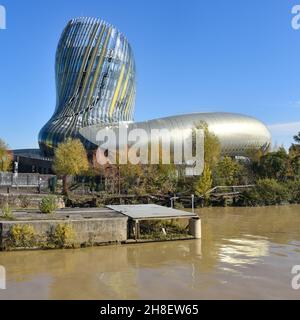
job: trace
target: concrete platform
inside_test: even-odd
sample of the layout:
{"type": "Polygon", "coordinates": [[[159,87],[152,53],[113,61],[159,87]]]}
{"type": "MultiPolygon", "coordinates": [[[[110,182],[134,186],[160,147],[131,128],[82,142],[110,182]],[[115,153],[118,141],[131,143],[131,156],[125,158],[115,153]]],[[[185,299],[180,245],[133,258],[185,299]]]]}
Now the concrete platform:
{"type": "MultiPolygon", "coordinates": [[[[155,239],[140,239],[140,224],[141,220],[182,219],[180,218],[189,219],[191,225],[190,230],[194,230],[196,225],[201,229],[200,220],[196,215],[188,212],[177,210],[155,205],[140,205],[136,206],[112,206],[104,208],[70,208],[57,210],[54,214],[43,214],[36,210],[31,210],[17,211],[13,213],[13,220],[6,220],[0,217],[0,250],[39,249],[51,248],[55,247],[56,243],[53,239],[57,236],[57,230],[67,226],[73,235],[71,247],[89,246],[113,243],[137,243],[155,241],[155,239]],[[12,231],[18,225],[18,232],[21,233],[16,241],[12,231]],[[32,231],[33,235],[28,234],[28,227],[32,231]],[[29,243],[27,237],[31,237],[32,243],[29,243]]],[[[185,237],[188,239],[196,238],[196,232],[193,231],[191,236],[185,237]]],[[[177,240],[182,240],[179,236],[177,240]]]]}
{"type": "Polygon", "coordinates": [[[0,250],[36,249],[51,248],[53,236],[58,226],[68,226],[74,234],[74,239],[72,239],[72,247],[88,246],[112,243],[119,243],[127,241],[127,232],[128,218],[121,214],[115,212],[109,209],[62,209],[51,215],[42,214],[34,211],[24,212],[14,212],[15,220],[11,221],[0,220],[0,250]],[[33,228],[35,236],[34,245],[25,246],[19,243],[16,246],[15,241],[12,241],[11,230],[16,224],[22,228],[29,226],[33,228]]]}
{"type": "Polygon", "coordinates": [[[180,219],[182,218],[186,219],[198,216],[193,213],[181,210],[166,207],[154,204],[142,204],[140,205],[113,205],[106,207],[115,211],[123,214],[134,220],[142,220],[163,219],[180,219]]]}
{"type": "MultiPolygon", "coordinates": [[[[117,218],[124,218],[124,215],[115,211],[111,209],[105,208],[68,208],[64,209],[57,210],[54,214],[42,214],[37,210],[23,210],[25,211],[20,210],[13,213],[16,221],[34,221],[61,220],[63,221],[68,220],[81,220],[88,219],[86,220],[94,219],[117,218]]],[[[1,216],[0,221],[1,223],[1,216]]]]}

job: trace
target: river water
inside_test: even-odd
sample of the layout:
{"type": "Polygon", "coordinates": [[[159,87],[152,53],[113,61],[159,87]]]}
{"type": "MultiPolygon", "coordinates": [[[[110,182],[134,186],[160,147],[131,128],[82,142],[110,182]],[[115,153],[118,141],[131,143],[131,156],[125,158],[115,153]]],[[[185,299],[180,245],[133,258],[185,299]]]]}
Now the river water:
{"type": "Polygon", "coordinates": [[[300,265],[300,206],[285,206],[281,207],[255,208],[211,208],[198,210],[202,219],[203,239],[174,242],[100,247],[87,249],[0,253],[0,264],[6,268],[7,290],[0,290],[0,299],[256,299],[300,299],[300,290],[293,289],[291,283],[294,276],[291,272],[294,265],[300,265]]]}

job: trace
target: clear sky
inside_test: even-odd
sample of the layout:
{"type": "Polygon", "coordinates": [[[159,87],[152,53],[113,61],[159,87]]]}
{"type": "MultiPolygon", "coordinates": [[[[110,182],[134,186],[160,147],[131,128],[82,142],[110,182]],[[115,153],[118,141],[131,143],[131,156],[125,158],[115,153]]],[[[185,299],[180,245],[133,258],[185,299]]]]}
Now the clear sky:
{"type": "Polygon", "coordinates": [[[134,50],[137,68],[137,95],[135,121],[143,120],[184,113],[221,111],[242,113],[256,117],[270,125],[275,140],[278,144],[291,142],[290,137],[300,129],[300,30],[296,31],[291,26],[293,4],[300,4],[299,0],[128,0],[0,0],[0,4],[5,6],[7,13],[7,30],[0,30],[0,136],[13,148],[24,148],[37,147],[37,136],[40,129],[52,115],[55,105],[54,63],[56,47],[61,33],[68,20],[74,17],[83,16],[99,17],[114,25],[127,36],[134,50]]]}

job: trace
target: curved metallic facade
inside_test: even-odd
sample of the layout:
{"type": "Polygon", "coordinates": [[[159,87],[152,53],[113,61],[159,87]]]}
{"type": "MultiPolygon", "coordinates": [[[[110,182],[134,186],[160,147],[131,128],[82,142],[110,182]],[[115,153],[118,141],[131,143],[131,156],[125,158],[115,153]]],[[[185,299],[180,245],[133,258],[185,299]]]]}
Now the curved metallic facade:
{"type": "MultiPolygon", "coordinates": [[[[136,90],[135,75],[135,63],[132,50],[124,35],[114,27],[96,18],[78,18],[69,21],[61,36],[57,49],[55,69],[56,79],[57,102],[54,114],[46,125],[41,130],[39,136],[39,143],[42,153],[46,155],[52,155],[54,148],[68,137],[81,137],[78,133],[80,128],[102,123],[112,123],[120,121],[133,121],[133,116],[136,90]]],[[[87,148],[91,147],[88,141],[83,141],[87,148]]]]}
{"type": "Polygon", "coordinates": [[[45,156],[51,156],[59,143],[69,137],[80,138],[88,150],[95,148],[97,144],[96,137],[98,130],[109,125],[118,130],[118,123],[128,124],[128,129],[143,128],[149,133],[153,129],[169,129],[172,133],[172,138],[174,142],[184,133],[185,129],[192,129],[198,126],[199,122],[204,122],[208,125],[208,129],[219,138],[223,154],[233,156],[244,156],[249,149],[267,148],[271,142],[271,136],[265,125],[256,119],[238,114],[224,113],[200,113],[177,116],[137,123],[133,123],[133,116],[136,90],[135,75],[135,64],[132,50],[126,38],[114,27],[98,19],[92,18],[78,18],[70,21],[63,32],[57,48],[55,69],[56,75],[57,102],[54,114],[46,125],[41,130],[39,136],[40,149],[45,156]]]}
{"type": "MultiPolygon", "coordinates": [[[[264,148],[262,149],[267,149],[271,143],[271,134],[265,125],[261,122],[251,117],[238,114],[226,113],[196,113],[192,114],[187,114],[152,120],[144,122],[127,124],[128,131],[135,129],[144,129],[150,138],[152,129],[168,129],[171,134],[171,138],[173,142],[180,139],[186,130],[197,128],[201,123],[205,123],[208,127],[209,131],[217,136],[220,142],[222,154],[230,156],[243,156],[247,155],[247,150],[264,148]]],[[[84,128],[80,130],[81,134],[87,139],[97,145],[96,137],[98,131],[104,127],[99,125],[84,128]]],[[[114,129],[118,138],[118,124],[114,129]]],[[[144,144],[148,144],[147,140],[144,144]]]]}

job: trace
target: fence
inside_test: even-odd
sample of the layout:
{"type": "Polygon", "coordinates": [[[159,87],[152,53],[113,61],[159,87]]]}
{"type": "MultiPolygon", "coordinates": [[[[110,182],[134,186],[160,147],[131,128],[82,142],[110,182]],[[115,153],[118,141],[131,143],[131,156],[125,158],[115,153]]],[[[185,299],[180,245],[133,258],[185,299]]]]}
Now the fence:
{"type": "Polygon", "coordinates": [[[49,185],[49,180],[55,176],[52,175],[47,175],[28,173],[30,174],[22,173],[17,173],[19,174],[14,173],[0,172],[0,187],[18,187],[22,188],[27,187],[38,187],[47,188],[49,185]]]}

